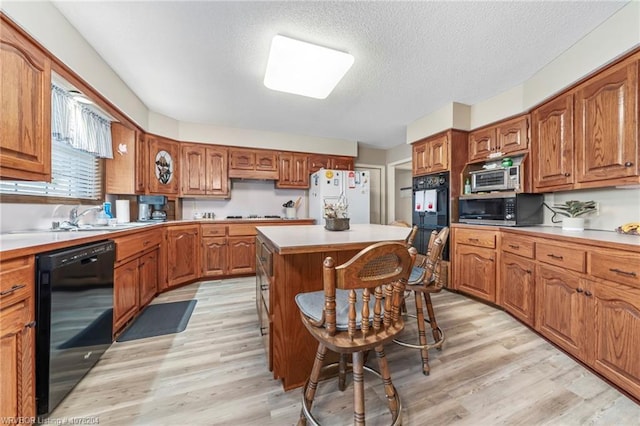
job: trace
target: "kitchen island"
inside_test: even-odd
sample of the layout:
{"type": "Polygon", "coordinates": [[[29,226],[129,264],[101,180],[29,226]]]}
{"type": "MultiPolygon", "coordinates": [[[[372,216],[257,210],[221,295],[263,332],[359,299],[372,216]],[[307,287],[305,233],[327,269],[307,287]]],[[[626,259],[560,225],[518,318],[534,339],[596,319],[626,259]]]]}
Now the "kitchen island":
{"type": "Polygon", "coordinates": [[[370,224],[355,224],[347,231],[329,231],[318,225],[299,225],[293,229],[283,226],[257,227],[256,256],[256,302],[269,368],[273,373],[274,378],[281,379],[283,388],[287,390],[302,386],[308,377],[317,350],[317,341],[311,336],[303,325],[294,298],[297,293],[322,290],[322,265],[325,258],[329,256],[333,257],[338,265],[347,261],[359,251],[374,243],[384,241],[404,241],[410,232],[410,228],[370,224]]]}

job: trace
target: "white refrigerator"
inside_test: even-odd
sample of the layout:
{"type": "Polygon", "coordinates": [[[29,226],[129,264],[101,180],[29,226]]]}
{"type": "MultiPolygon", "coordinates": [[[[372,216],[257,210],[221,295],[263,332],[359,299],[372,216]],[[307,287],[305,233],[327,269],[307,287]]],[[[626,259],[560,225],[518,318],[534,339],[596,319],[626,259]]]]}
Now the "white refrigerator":
{"type": "Polygon", "coordinates": [[[343,194],[348,204],[348,215],[350,224],[370,224],[370,180],[369,171],[361,171],[321,169],[310,176],[309,205],[309,217],[315,219],[317,225],[324,225],[324,203],[336,203],[343,194]]]}

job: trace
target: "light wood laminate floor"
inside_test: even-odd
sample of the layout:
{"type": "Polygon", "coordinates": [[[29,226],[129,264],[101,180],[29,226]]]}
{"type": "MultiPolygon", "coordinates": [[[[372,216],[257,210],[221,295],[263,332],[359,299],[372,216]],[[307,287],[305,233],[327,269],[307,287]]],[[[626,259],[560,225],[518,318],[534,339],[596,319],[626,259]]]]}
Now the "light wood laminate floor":
{"type": "MultiPolygon", "coordinates": [[[[52,414],[51,418],[98,417],[100,425],[294,425],[299,417],[301,389],[285,392],[267,369],[256,313],[254,277],[197,283],[160,295],[153,303],[197,299],[197,304],[186,331],[176,334],[113,344],[99,362],[52,414]]],[[[444,291],[434,296],[434,304],[440,324],[447,334],[443,351],[431,350],[431,376],[422,376],[419,352],[393,344],[386,349],[393,381],[403,402],[403,425],[640,425],[640,406],[625,396],[505,313],[457,294],[444,291]]],[[[320,383],[314,413],[328,425],[352,424],[352,388],[341,394],[333,380],[320,383]]],[[[379,379],[365,372],[367,425],[387,424],[390,418],[386,411],[379,379]]],[[[409,318],[404,333],[410,337],[415,330],[415,320],[409,318]]]]}

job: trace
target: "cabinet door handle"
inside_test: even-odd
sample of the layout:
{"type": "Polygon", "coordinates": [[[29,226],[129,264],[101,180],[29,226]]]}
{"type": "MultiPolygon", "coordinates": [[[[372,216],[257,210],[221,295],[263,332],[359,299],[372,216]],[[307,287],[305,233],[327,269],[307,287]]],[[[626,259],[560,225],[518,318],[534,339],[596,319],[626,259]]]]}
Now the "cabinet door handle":
{"type": "Polygon", "coordinates": [[[475,238],[468,238],[469,241],[474,242],[479,242],[479,239],[475,238]]]}
{"type": "Polygon", "coordinates": [[[563,256],[560,256],[552,254],[548,254],[547,256],[554,259],[561,260],[563,259],[563,256]]]}
{"type": "Polygon", "coordinates": [[[509,244],[509,247],[515,249],[519,249],[519,245],[509,244]]]}
{"type": "Polygon", "coordinates": [[[632,167],[633,165],[633,163],[631,162],[625,162],[625,167],[632,167]]]}
{"type": "Polygon", "coordinates": [[[577,289],[576,287],[576,292],[578,293],[582,293],[584,290],[583,289],[578,287],[577,289]]]}
{"type": "Polygon", "coordinates": [[[585,296],[589,297],[592,296],[592,292],[591,292],[588,290],[587,290],[584,292],[585,296]]]}
{"type": "Polygon", "coordinates": [[[527,269],[526,272],[527,274],[531,274],[533,272],[529,269],[527,269]]]}
{"type": "Polygon", "coordinates": [[[565,173],[564,174],[565,177],[569,177],[571,174],[567,172],[565,173]]]}
{"type": "Polygon", "coordinates": [[[635,272],[631,272],[620,270],[616,268],[610,268],[609,270],[612,272],[621,274],[633,277],[636,277],[637,275],[635,272]]]}
{"type": "Polygon", "coordinates": [[[29,322],[25,324],[25,328],[34,328],[36,324],[36,322],[34,321],[30,321],[32,322],[29,322]]]}
{"type": "Polygon", "coordinates": [[[21,284],[19,285],[14,285],[10,288],[4,291],[0,292],[0,296],[3,296],[8,295],[22,288],[26,287],[26,284],[21,284]]]}

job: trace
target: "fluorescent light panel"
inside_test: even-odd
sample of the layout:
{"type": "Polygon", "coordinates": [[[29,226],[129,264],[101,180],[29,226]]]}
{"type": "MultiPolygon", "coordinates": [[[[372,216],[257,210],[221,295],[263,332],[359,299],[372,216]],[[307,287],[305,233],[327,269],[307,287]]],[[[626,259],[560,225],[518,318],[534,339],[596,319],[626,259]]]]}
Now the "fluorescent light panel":
{"type": "Polygon", "coordinates": [[[324,99],[328,96],[350,68],[354,61],[354,57],[350,54],[285,37],[277,34],[272,41],[264,82],[265,86],[274,90],[320,99],[324,99]]]}

